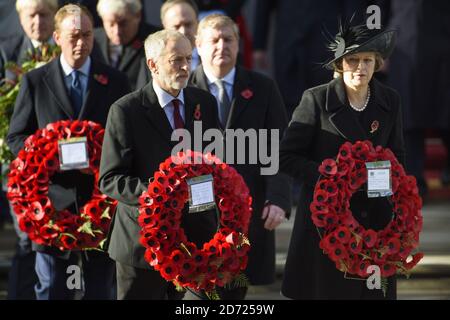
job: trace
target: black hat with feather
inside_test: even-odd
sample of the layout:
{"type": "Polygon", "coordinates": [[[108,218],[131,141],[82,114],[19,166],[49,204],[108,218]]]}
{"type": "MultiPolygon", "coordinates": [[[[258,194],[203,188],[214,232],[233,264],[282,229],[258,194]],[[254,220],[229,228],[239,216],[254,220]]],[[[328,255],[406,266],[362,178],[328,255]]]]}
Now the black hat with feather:
{"type": "Polygon", "coordinates": [[[329,69],[333,69],[334,63],[347,55],[362,52],[377,52],[385,59],[390,56],[395,46],[396,33],[395,30],[369,29],[364,25],[350,26],[351,20],[349,24],[340,23],[338,34],[331,40],[327,46],[330,51],[334,53],[334,57],[323,65],[329,69]]]}

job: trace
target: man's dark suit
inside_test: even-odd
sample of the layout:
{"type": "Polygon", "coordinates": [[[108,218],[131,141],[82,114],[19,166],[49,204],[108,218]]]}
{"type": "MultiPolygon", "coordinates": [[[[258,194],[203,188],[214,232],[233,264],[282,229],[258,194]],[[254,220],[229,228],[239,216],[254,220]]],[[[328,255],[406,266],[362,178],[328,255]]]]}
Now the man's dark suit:
{"type": "MultiPolygon", "coordinates": [[[[118,299],[164,299],[167,288],[167,283],[144,259],[145,248],[139,242],[140,227],[137,221],[138,213],[138,200],[143,191],[147,190],[149,180],[159,168],[159,164],[171,155],[171,150],[177,144],[171,141],[172,128],[163,109],[159,104],[153,85],[149,83],[145,87],[126,96],[118,101],[112,106],[108,117],[102,154],[99,185],[103,193],[119,201],[114,219],[108,250],[110,257],[121,264],[133,267],[136,273],[150,275],[151,281],[142,280],[144,284],[142,288],[136,290],[136,280],[131,288],[123,290],[118,286],[118,299]]],[[[208,93],[198,89],[189,87],[184,89],[185,109],[185,126],[193,138],[194,118],[194,108],[200,104],[202,127],[203,131],[217,127],[217,115],[215,98],[208,93]]],[[[188,237],[192,241],[196,242],[198,246],[211,239],[214,234],[217,223],[210,212],[201,215],[189,214],[183,214],[183,226],[188,237]]]]}
{"type": "MultiPolygon", "coordinates": [[[[59,57],[42,67],[34,70],[24,75],[16,102],[7,139],[8,145],[15,156],[22,149],[26,138],[40,128],[44,128],[47,124],[62,120],[74,119],[74,113],[67,90],[64,83],[62,68],[59,57]]],[[[112,103],[130,91],[126,76],[119,72],[107,66],[92,60],[87,89],[84,102],[78,118],[82,120],[90,120],[105,126],[108,112],[112,103]],[[108,79],[107,84],[102,84],[95,79],[93,75],[102,75],[108,79]]],[[[63,173],[55,174],[52,178],[52,184],[48,191],[54,207],[60,210],[66,208],[74,208],[75,199],[81,207],[91,196],[93,185],[93,177],[76,171],[68,171],[63,173]]],[[[33,250],[64,259],[69,259],[72,251],[61,251],[55,248],[33,244],[33,250]]],[[[100,253],[88,252],[90,257],[106,258],[104,254],[100,253]]]]}
{"type": "Polygon", "coordinates": [[[5,76],[5,72],[4,68],[6,63],[11,61],[20,64],[24,62],[27,58],[28,52],[34,52],[34,48],[30,39],[24,34],[10,37],[0,40],[0,79],[3,79],[5,76]]]}
{"type": "MultiPolygon", "coordinates": [[[[264,228],[265,220],[260,219],[266,200],[282,208],[288,215],[291,209],[291,194],[290,179],[280,173],[272,176],[260,176],[260,164],[248,165],[235,165],[236,169],[243,177],[250,190],[253,200],[252,204],[253,212],[249,230],[249,237],[251,244],[248,266],[246,272],[252,284],[259,285],[272,283],[275,279],[275,235],[273,231],[269,231],[264,228]]],[[[287,117],[283,102],[277,87],[272,80],[260,74],[237,66],[234,83],[232,104],[228,122],[227,129],[241,129],[245,131],[249,129],[280,129],[280,139],[287,124],[287,117]],[[247,89],[253,92],[253,96],[247,99],[241,94],[247,89]]],[[[208,81],[201,65],[193,73],[191,77],[191,84],[209,92],[208,81]]],[[[246,151],[248,159],[248,145],[246,151]]]]}
{"type": "MultiPolygon", "coordinates": [[[[26,233],[19,229],[15,215],[11,209],[11,214],[18,239],[15,253],[12,262],[11,270],[9,275],[8,290],[8,299],[15,300],[24,299],[29,300],[35,298],[34,287],[37,277],[33,270],[35,262],[35,253],[31,249],[31,242],[26,233]]],[[[29,53],[33,53],[37,51],[33,46],[31,40],[24,34],[17,35],[5,38],[0,41],[0,79],[6,78],[11,79],[17,78],[14,74],[10,74],[4,69],[7,62],[13,62],[20,65],[28,59],[29,53]]],[[[9,206],[7,200],[2,206],[9,206]]],[[[4,192],[0,190],[0,194],[4,192]]]]}
{"type": "MultiPolygon", "coordinates": [[[[133,90],[138,89],[136,86],[137,79],[142,61],[140,60],[145,60],[145,55],[144,42],[147,36],[159,30],[157,27],[145,24],[141,24],[135,39],[128,44],[123,46],[123,51],[117,66],[117,70],[123,72],[127,75],[130,82],[130,85],[133,90]]],[[[94,30],[95,43],[92,56],[96,59],[106,64],[110,65],[111,63],[109,53],[109,40],[103,28],[98,28],[94,30]]]]}

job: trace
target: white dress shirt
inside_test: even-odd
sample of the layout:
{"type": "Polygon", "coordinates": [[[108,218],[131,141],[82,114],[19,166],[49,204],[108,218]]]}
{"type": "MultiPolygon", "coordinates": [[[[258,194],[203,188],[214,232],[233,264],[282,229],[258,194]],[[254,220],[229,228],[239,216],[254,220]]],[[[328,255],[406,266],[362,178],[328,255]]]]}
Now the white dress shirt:
{"type": "MultiPolygon", "coordinates": [[[[84,100],[86,93],[88,84],[89,74],[91,66],[91,59],[92,58],[88,57],[84,64],[78,69],[77,70],[79,71],[80,75],[79,77],[81,84],[83,95],[83,100],[84,100]]],[[[60,61],[63,71],[64,75],[64,79],[65,85],[68,90],[70,96],[71,85],[72,81],[72,78],[71,74],[74,69],[68,64],[64,58],[64,54],[60,54],[60,61]]]]}
{"type": "Polygon", "coordinates": [[[222,80],[224,86],[230,102],[233,100],[233,92],[234,80],[236,71],[235,66],[230,72],[221,79],[219,79],[213,75],[204,68],[204,72],[206,76],[210,93],[214,95],[216,99],[218,107],[219,114],[220,114],[219,105],[219,89],[214,82],[218,80],[222,80]]]}
{"type": "Polygon", "coordinates": [[[172,100],[177,99],[180,101],[179,110],[182,118],[185,123],[185,114],[184,93],[181,89],[177,97],[174,97],[165,91],[153,80],[153,88],[157,96],[158,101],[160,105],[163,109],[172,128],[175,129],[174,112],[174,108],[172,100]]]}

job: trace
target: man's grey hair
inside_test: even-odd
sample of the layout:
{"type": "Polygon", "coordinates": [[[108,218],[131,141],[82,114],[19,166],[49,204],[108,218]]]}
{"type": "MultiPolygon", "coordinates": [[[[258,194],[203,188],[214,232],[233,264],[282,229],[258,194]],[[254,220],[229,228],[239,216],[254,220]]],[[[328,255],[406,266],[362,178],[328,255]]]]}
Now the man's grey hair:
{"type": "Polygon", "coordinates": [[[107,12],[111,12],[119,14],[125,14],[127,13],[136,14],[140,13],[142,9],[142,5],[140,0],[99,0],[97,7],[97,11],[102,18],[107,12]]]}
{"type": "Polygon", "coordinates": [[[58,0],[17,0],[16,3],[16,9],[19,13],[25,8],[29,6],[42,5],[46,6],[47,7],[51,10],[55,12],[58,10],[58,0]]]}
{"type": "Polygon", "coordinates": [[[173,40],[184,39],[190,44],[189,40],[184,35],[177,31],[171,30],[162,30],[149,35],[144,42],[146,59],[151,59],[155,61],[164,54],[165,48],[169,40],[173,40]]]}

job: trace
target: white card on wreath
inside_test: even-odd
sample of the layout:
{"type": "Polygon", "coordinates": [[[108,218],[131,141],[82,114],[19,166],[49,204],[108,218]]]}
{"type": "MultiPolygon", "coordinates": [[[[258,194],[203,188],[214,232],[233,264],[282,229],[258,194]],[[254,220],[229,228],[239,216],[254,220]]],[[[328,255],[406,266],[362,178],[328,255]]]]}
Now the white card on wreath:
{"type": "Polygon", "coordinates": [[[369,198],[382,197],[389,196],[393,194],[392,189],[391,166],[390,161],[380,161],[376,162],[370,162],[366,163],[367,171],[367,190],[369,198]]]}
{"type": "Polygon", "coordinates": [[[208,181],[208,182],[199,183],[191,185],[192,205],[196,206],[212,202],[214,201],[213,187],[212,182],[212,181],[208,181]]]}
{"type": "Polygon", "coordinates": [[[390,169],[369,169],[368,172],[368,189],[369,191],[380,190],[385,190],[390,188],[390,169]]]}
{"type": "Polygon", "coordinates": [[[188,187],[189,193],[189,212],[198,212],[207,210],[211,209],[215,207],[215,200],[213,182],[213,177],[210,175],[204,175],[206,176],[201,176],[190,179],[187,180],[188,187]]]}
{"type": "Polygon", "coordinates": [[[87,141],[86,137],[79,137],[65,140],[58,141],[59,157],[61,170],[74,170],[88,168],[89,166],[89,161],[87,145],[87,141]]]}

